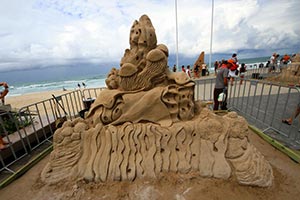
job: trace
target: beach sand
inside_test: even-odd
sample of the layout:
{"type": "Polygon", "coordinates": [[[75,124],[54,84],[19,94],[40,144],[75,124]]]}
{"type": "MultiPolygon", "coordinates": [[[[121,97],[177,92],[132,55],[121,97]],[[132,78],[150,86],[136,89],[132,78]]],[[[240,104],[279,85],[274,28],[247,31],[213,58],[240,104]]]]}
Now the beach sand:
{"type": "Polygon", "coordinates": [[[60,90],[58,91],[48,91],[35,93],[31,93],[18,96],[9,96],[9,94],[6,98],[4,103],[9,104],[13,107],[11,108],[21,108],[28,105],[52,98],[52,94],[55,94],[53,95],[58,96],[67,93],[71,91],[64,91],[60,90]]]}

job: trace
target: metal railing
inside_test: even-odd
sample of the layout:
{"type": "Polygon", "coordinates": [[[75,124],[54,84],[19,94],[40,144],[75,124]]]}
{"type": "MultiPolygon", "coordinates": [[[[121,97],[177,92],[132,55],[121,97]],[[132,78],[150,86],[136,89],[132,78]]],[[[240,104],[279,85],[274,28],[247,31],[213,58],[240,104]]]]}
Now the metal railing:
{"type": "MultiPolygon", "coordinates": [[[[292,148],[299,149],[300,147],[300,127],[299,120],[294,120],[292,125],[288,125],[282,122],[282,119],[288,118],[294,114],[298,104],[300,101],[300,91],[298,87],[292,86],[285,86],[261,80],[251,79],[244,79],[241,85],[240,82],[240,78],[236,78],[233,85],[228,87],[228,99],[227,101],[229,109],[237,112],[241,115],[246,118],[249,123],[261,129],[265,133],[274,138],[282,142],[286,145],[292,148]]],[[[195,80],[195,100],[213,101],[213,92],[215,85],[215,78],[195,80]]]]}
{"type": "Polygon", "coordinates": [[[36,149],[43,145],[51,145],[51,139],[57,127],[67,119],[72,120],[79,116],[79,112],[84,109],[82,92],[79,89],[65,94],[32,104],[23,107],[17,110],[4,112],[0,113],[0,130],[1,135],[5,141],[9,142],[8,146],[0,151],[0,172],[4,170],[14,173],[15,170],[9,167],[14,163],[24,157],[29,155],[36,149]]]}
{"type": "Polygon", "coordinates": [[[83,90],[82,91],[82,95],[84,99],[90,99],[97,98],[99,96],[100,92],[108,88],[104,87],[100,87],[102,88],[87,88],[83,90]]]}
{"type": "Polygon", "coordinates": [[[267,134],[286,143],[291,147],[300,147],[300,140],[298,131],[300,127],[299,120],[294,120],[294,123],[290,126],[286,124],[282,123],[282,119],[288,118],[294,114],[298,104],[300,101],[300,92],[299,88],[292,86],[283,86],[273,83],[255,80],[245,80],[241,86],[237,80],[232,88],[230,88],[228,103],[231,109],[236,110],[248,120],[248,122],[263,130],[267,134]]]}
{"type": "MultiPolygon", "coordinates": [[[[85,100],[98,98],[100,92],[107,88],[87,88],[89,89],[78,90],[22,107],[18,112],[5,112],[0,114],[0,131],[5,140],[10,143],[7,148],[0,150],[0,172],[7,171],[11,173],[16,173],[13,164],[19,160],[29,155],[36,149],[42,146],[51,146],[52,137],[59,123],[67,119],[72,120],[77,117],[82,110],[86,109],[85,100]],[[8,120],[16,128],[15,132],[9,133],[5,124],[8,120]]],[[[300,93],[299,88],[293,86],[289,87],[262,81],[263,80],[257,80],[245,78],[241,85],[237,77],[233,86],[229,86],[228,95],[228,106],[230,110],[234,110],[247,119],[249,123],[259,128],[268,134],[285,142],[292,147],[299,147],[300,143],[300,134],[298,131],[300,127],[299,120],[294,120],[294,123],[290,126],[281,122],[282,119],[287,118],[293,114],[300,100],[300,93]]],[[[213,101],[213,92],[215,85],[215,77],[195,80],[195,100],[209,101],[213,101]]]]}

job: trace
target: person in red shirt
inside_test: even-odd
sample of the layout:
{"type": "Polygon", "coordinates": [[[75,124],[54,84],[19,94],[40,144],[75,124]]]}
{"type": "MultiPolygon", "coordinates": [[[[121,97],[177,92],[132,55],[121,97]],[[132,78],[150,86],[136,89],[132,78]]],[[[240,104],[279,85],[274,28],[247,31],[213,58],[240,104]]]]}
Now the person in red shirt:
{"type": "Polygon", "coordinates": [[[230,66],[229,70],[229,74],[230,82],[231,86],[233,86],[234,79],[236,76],[237,75],[236,72],[238,68],[238,63],[237,54],[234,53],[232,56],[232,58],[227,61],[230,66]]]}
{"type": "Polygon", "coordinates": [[[183,72],[187,73],[186,72],[184,65],[182,65],[182,72],[183,72]]]}
{"type": "Polygon", "coordinates": [[[286,54],[285,54],[282,59],[283,59],[283,64],[288,64],[289,60],[290,60],[290,56],[286,54]]]}

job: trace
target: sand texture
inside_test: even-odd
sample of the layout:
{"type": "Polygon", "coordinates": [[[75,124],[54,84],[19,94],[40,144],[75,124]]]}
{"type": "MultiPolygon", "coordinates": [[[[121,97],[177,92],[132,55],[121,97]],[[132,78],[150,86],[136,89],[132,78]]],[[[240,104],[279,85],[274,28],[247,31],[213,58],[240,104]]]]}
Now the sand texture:
{"type": "Polygon", "coordinates": [[[273,184],[273,172],[271,167],[261,154],[248,141],[248,129],[246,121],[233,112],[224,116],[219,116],[204,108],[194,119],[183,123],[177,123],[168,128],[152,123],[125,123],[119,126],[108,125],[104,126],[99,123],[94,128],[89,128],[88,123],[80,118],[64,123],[63,127],[56,131],[54,137],[54,149],[51,155],[51,159],[42,174],[42,181],[51,184],[77,179],[83,179],[95,182],[120,181],[131,181],[141,178],[153,179],[160,178],[163,172],[168,172],[184,174],[198,174],[199,176],[226,179],[233,177],[241,184],[265,187],[273,184]]]}
{"type": "Polygon", "coordinates": [[[266,159],[272,166],[274,174],[274,181],[272,186],[266,188],[252,187],[240,185],[232,178],[228,180],[212,178],[204,178],[196,174],[182,175],[174,173],[163,174],[159,179],[138,179],[133,182],[129,181],[120,182],[118,181],[109,181],[104,184],[100,182],[98,183],[79,180],[69,182],[50,185],[45,185],[40,178],[41,173],[49,161],[50,155],[41,161],[24,175],[6,187],[0,190],[0,199],[6,200],[37,200],[41,199],[46,200],[60,199],[65,200],[84,200],[88,199],[93,200],[129,199],[148,200],[162,199],[203,200],[219,199],[244,200],[280,200],[284,199],[297,200],[300,194],[300,168],[299,164],[293,161],[260,138],[254,132],[248,132],[249,141],[257,150],[261,152],[266,159]]]}

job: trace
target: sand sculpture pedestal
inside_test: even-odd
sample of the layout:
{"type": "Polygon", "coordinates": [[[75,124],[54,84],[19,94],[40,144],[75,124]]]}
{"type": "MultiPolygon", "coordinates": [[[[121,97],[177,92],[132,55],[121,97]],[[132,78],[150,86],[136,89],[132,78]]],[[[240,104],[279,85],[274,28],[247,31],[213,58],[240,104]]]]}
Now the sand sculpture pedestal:
{"type": "Polygon", "coordinates": [[[62,127],[55,132],[53,140],[54,148],[49,162],[43,171],[41,177],[44,182],[50,184],[72,179],[83,179],[96,182],[117,181],[131,181],[142,178],[157,178],[166,173],[178,173],[182,174],[195,173],[200,176],[226,179],[233,177],[241,184],[266,187],[272,185],[273,179],[273,173],[270,165],[248,140],[248,128],[246,120],[233,112],[223,116],[217,115],[194,100],[194,82],[181,72],[177,73],[170,72],[167,66],[168,50],[166,46],[161,44],[157,45],[155,31],[148,16],[144,15],[133,23],[130,32],[130,49],[126,49],[120,65],[120,69],[113,68],[109,74],[106,82],[108,89],[103,91],[93,104],[85,119],[79,118],[64,123],[62,127]]]}

